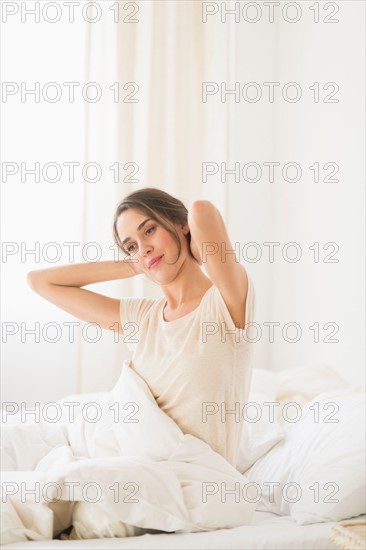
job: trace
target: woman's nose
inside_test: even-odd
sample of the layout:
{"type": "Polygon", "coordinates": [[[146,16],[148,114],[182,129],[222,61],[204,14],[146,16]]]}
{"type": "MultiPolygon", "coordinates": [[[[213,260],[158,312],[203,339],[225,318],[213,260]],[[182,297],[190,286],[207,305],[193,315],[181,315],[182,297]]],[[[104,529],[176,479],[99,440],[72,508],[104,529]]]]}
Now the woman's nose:
{"type": "Polygon", "coordinates": [[[139,252],[140,256],[146,256],[150,251],[151,253],[152,248],[151,244],[145,244],[141,243],[139,248],[139,252]]]}

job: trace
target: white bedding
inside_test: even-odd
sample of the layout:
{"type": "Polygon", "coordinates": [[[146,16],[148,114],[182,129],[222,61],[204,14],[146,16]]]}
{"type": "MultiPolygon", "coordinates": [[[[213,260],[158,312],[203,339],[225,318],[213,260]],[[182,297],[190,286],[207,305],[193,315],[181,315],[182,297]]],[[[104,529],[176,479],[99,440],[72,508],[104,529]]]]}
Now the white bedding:
{"type": "MultiPolygon", "coordinates": [[[[92,548],[101,549],[129,549],[133,550],[152,549],[159,549],[163,550],[180,549],[243,550],[297,550],[301,549],[330,550],[340,550],[329,538],[329,534],[334,522],[319,523],[303,526],[299,526],[287,516],[278,516],[265,512],[255,512],[252,525],[222,530],[217,530],[203,533],[163,534],[147,534],[135,537],[64,541],[55,540],[49,541],[14,543],[6,546],[7,550],[19,549],[42,550],[61,548],[68,550],[79,550],[92,548]]],[[[364,515],[356,518],[365,520],[366,516],[364,515]]]]}
{"type": "MultiPolygon", "coordinates": [[[[18,415],[8,417],[3,427],[2,470],[2,488],[6,482],[19,484],[5,486],[6,502],[2,502],[2,542],[8,548],[185,548],[237,548],[260,549],[337,548],[327,538],[334,521],[321,520],[316,523],[300,524],[291,517],[257,509],[257,504],[249,501],[255,493],[247,492],[248,500],[223,500],[221,490],[212,495],[209,490],[223,483],[228,489],[238,482],[242,488],[251,478],[241,474],[200,440],[182,433],[174,421],[160,410],[144,381],[132,369],[124,368],[120,379],[112,392],[79,397],[79,404],[98,400],[103,411],[103,417],[96,423],[88,422],[81,416],[70,424],[70,412],[57,423],[20,424],[18,415]],[[25,502],[21,502],[20,482],[33,480],[41,483],[56,482],[63,492],[52,505],[48,502],[32,504],[28,494],[25,502]],[[79,488],[92,481],[102,488],[103,498],[94,503],[86,502],[79,488]],[[109,488],[114,484],[121,488],[126,481],[134,484],[124,495],[138,488],[138,502],[126,503],[109,488]],[[72,522],[74,527],[71,537],[85,540],[49,540],[72,522]],[[71,500],[65,482],[71,481],[80,483],[71,500]],[[202,497],[202,481],[207,483],[206,503],[202,497]],[[179,531],[174,533],[156,533],[152,527],[163,531],[179,531]],[[115,402],[120,404],[117,423],[115,402]]],[[[258,401],[259,397],[284,403],[295,400],[303,406],[320,393],[330,388],[342,391],[348,386],[329,368],[317,369],[316,378],[300,367],[275,373],[258,369],[253,374],[251,401],[258,401]]],[[[246,466],[262,463],[257,458],[275,454],[283,437],[280,424],[284,426],[279,415],[274,425],[264,422],[249,425],[243,445],[252,450],[244,456],[246,466]]],[[[79,396],[71,396],[70,402],[79,396]]]]}
{"type": "Polygon", "coordinates": [[[183,433],[174,421],[159,408],[145,381],[130,368],[123,368],[119,381],[110,393],[106,394],[97,405],[90,406],[71,423],[71,417],[66,424],[41,422],[30,425],[4,425],[2,451],[2,501],[1,543],[7,544],[28,539],[33,540],[51,539],[73,523],[72,539],[139,535],[147,530],[170,532],[193,532],[235,527],[250,524],[256,507],[255,490],[251,486],[242,498],[226,498],[226,492],[235,490],[240,485],[241,496],[248,480],[208,445],[196,437],[183,433]]]}

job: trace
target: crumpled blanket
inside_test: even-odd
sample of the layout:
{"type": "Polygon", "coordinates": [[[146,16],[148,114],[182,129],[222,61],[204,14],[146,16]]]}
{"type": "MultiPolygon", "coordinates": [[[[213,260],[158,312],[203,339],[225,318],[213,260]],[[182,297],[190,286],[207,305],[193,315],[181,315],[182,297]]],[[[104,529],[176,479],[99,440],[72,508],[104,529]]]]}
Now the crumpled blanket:
{"type": "Polygon", "coordinates": [[[258,498],[254,485],[202,440],[183,433],[174,421],[160,409],[145,381],[130,368],[126,359],[120,377],[115,387],[98,401],[85,404],[77,416],[72,416],[77,406],[69,403],[67,420],[49,422],[49,414],[41,416],[40,423],[7,425],[4,421],[2,432],[1,527],[1,544],[7,544],[27,540],[43,540],[58,537],[76,539],[131,536],[159,532],[197,532],[251,524],[258,498]]]}

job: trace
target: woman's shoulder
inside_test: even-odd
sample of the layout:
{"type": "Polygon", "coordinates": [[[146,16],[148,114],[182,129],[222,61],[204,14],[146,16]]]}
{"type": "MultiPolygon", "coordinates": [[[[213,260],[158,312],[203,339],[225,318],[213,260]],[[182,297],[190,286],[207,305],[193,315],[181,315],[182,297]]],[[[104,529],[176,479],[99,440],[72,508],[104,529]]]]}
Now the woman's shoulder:
{"type": "Polygon", "coordinates": [[[124,297],[120,298],[120,306],[121,316],[123,316],[123,311],[126,318],[143,320],[142,319],[145,315],[149,314],[155,310],[155,309],[160,307],[165,297],[154,298],[150,298],[142,296],[136,297],[124,297]]]}

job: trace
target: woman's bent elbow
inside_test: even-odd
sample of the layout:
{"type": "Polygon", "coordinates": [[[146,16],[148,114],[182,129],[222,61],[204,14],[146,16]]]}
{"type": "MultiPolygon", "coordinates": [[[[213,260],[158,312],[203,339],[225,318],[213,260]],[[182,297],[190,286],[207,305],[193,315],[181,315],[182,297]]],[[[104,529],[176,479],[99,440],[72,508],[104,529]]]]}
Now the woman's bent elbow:
{"type": "Polygon", "coordinates": [[[36,271],[29,271],[27,275],[27,283],[32,290],[36,290],[35,289],[40,278],[39,273],[36,271]]]}

